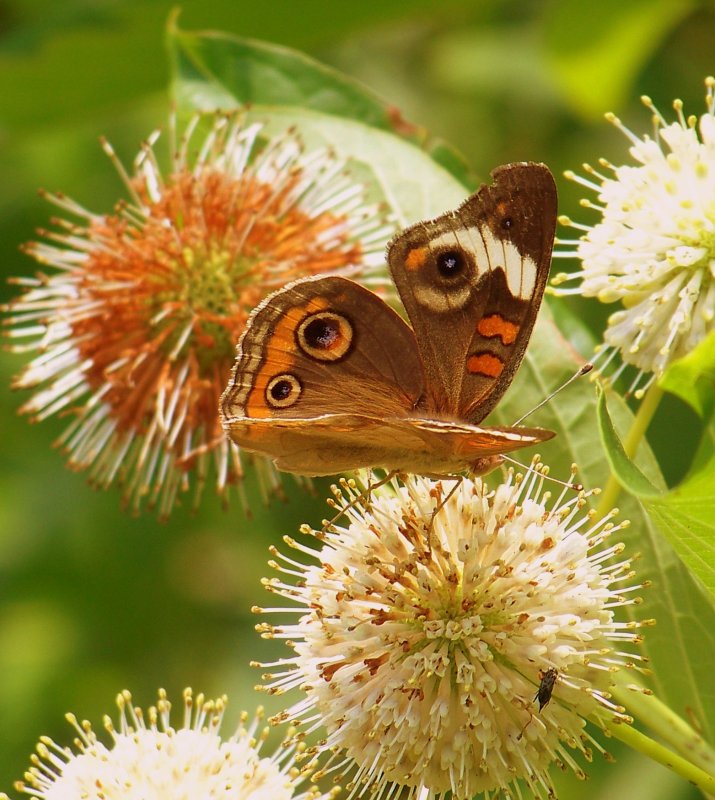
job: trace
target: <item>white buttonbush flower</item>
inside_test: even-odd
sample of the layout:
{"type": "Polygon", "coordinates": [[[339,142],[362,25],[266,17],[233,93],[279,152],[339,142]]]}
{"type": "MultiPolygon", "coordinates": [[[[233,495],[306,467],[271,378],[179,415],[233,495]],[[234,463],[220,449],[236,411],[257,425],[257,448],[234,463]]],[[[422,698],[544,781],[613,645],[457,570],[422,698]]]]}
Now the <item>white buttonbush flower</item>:
{"type": "MultiPolygon", "coordinates": [[[[602,749],[585,730],[585,721],[629,721],[624,709],[608,700],[614,673],[639,658],[622,650],[639,642],[638,624],[617,619],[619,607],[633,603],[629,561],[619,558],[623,545],[605,542],[619,528],[606,519],[598,521],[584,508],[587,494],[565,490],[554,503],[543,489],[543,477],[534,473],[525,479],[512,474],[493,492],[479,479],[463,479],[452,492],[453,483],[412,477],[383,486],[358,500],[358,490],[347,488],[340,504],[347,524],[312,533],[322,543],[319,551],[285,539],[302,554],[300,562],[281,554],[274,564],[286,577],[265,582],[271,591],[298,603],[296,623],[258,626],[266,637],[286,638],[295,654],[270,665],[265,688],[274,694],[300,687],[306,696],[279,718],[304,723],[306,733],[325,727],[328,736],[319,749],[332,752],[323,769],[350,781],[351,796],[433,798],[451,792],[455,800],[500,794],[522,797],[523,783],[537,797],[553,797],[554,787],[548,772],[552,763],[585,776],[574,755],[591,758],[591,748],[602,749]]],[[[255,609],[283,615],[291,609],[255,609]]]]}
{"type": "MultiPolygon", "coordinates": [[[[93,484],[103,488],[117,482],[124,486],[125,501],[135,512],[145,503],[167,517],[180,495],[193,489],[192,502],[198,503],[204,485],[211,480],[221,496],[244,475],[239,451],[224,436],[216,411],[235,356],[235,345],[253,308],[269,293],[297,278],[324,273],[349,275],[367,284],[387,284],[383,250],[394,230],[347,163],[325,148],[307,150],[294,130],[269,136],[260,123],[250,124],[240,115],[194,118],[177,145],[173,120],[170,126],[171,167],[162,172],[155,147],[158,133],[142,148],[129,175],[105,141],[104,146],[124,182],[129,199],[119,201],[113,213],[97,214],[62,195],[47,195],[66,217],[53,220],[54,231],[41,231],[44,241],[28,244],[26,252],[49,269],[33,278],[17,280],[24,292],[8,306],[8,333],[15,351],[34,355],[15,382],[15,388],[35,390],[20,410],[37,421],[62,413],[72,420],[58,443],[66,453],[71,469],[88,470],[93,484]]],[[[264,488],[277,488],[279,479],[269,461],[257,460],[264,488]]]]}
{"type": "Polygon", "coordinates": [[[32,766],[15,789],[38,800],[207,800],[331,800],[338,790],[323,795],[309,780],[312,767],[297,760],[301,747],[287,737],[269,757],[260,754],[269,730],[261,724],[261,711],[251,721],[244,713],[236,733],[224,739],[220,732],[227,698],[209,701],[187,689],[184,693],[184,707],[179,727],[173,726],[170,717],[171,706],[163,690],[159,694],[159,702],[144,715],[141,709],[132,707],[130,693],[124,692],[118,696],[119,724],[116,729],[108,717],[103,721],[110,740],[108,746],[101,742],[88,722],[79,723],[73,715],[67,716],[76,733],[75,750],[57,744],[46,736],[41,739],[32,766]]]}
{"type": "Polygon", "coordinates": [[[579,224],[564,217],[560,221],[582,232],[579,240],[561,240],[556,256],[577,257],[582,262],[580,271],[555,277],[554,284],[578,279],[579,287],[557,293],[577,293],[609,303],[620,301],[624,308],[611,315],[598,361],[603,368],[619,352],[622,363],[612,377],[616,378],[627,364],[638,369],[630,389],[638,395],[675,360],[687,354],[715,328],[715,127],[714,78],[707,78],[706,111],[700,118],[684,116],[682,101],[674,101],[676,120],[668,123],[648,97],[641,98],[654,117],[654,136],[638,137],[611,114],[606,116],[629,140],[633,165],[615,166],[601,159],[601,172],[587,164],[583,167],[589,178],[567,172],[567,176],[597,194],[597,202],[583,201],[581,205],[598,210],[602,218],[593,225],[579,224]]]}

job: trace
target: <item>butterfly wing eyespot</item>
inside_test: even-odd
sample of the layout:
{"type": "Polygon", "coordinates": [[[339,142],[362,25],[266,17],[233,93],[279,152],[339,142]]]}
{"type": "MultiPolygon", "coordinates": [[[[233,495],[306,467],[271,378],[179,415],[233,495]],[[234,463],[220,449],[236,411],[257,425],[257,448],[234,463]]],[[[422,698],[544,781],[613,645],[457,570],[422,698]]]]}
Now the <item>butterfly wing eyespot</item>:
{"type": "Polygon", "coordinates": [[[436,242],[427,247],[414,248],[406,254],[406,265],[412,274],[414,299],[429,312],[441,314],[453,312],[465,306],[470,300],[474,287],[475,264],[472,255],[453,239],[440,245],[436,242]]]}
{"type": "Polygon", "coordinates": [[[289,373],[285,373],[274,376],[267,384],[265,394],[265,398],[268,405],[274,408],[287,408],[295,404],[299,398],[302,392],[302,386],[299,380],[293,375],[289,373]]]}
{"type": "Polygon", "coordinates": [[[457,311],[469,303],[473,290],[473,282],[470,276],[474,269],[470,255],[456,247],[445,247],[441,249],[415,248],[406,255],[410,262],[409,268],[413,282],[412,290],[415,302],[428,313],[445,314],[457,311]]]}
{"type": "Polygon", "coordinates": [[[446,250],[436,254],[435,260],[437,271],[444,279],[452,279],[463,273],[467,265],[467,260],[465,254],[458,250],[446,250]]]}
{"type": "Polygon", "coordinates": [[[297,329],[297,342],[300,349],[307,355],[314,359],[324,362],[335,362],[345,357],[350,351],[354,341],[354,327],[346,315],[327,310],[311,314],[304,318],[297,329]]]}

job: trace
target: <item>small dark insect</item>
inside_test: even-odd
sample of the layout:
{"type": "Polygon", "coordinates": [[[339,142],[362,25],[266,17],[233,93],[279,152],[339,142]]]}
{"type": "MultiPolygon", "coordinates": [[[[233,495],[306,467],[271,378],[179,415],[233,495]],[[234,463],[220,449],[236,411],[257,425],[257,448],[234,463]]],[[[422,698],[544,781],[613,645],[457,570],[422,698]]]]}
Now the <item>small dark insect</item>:
{"type": "Polygon", "coordinates": [[[540,712],[550,702],[554,686],[558,676],[558,671],[554,668],[549,668],[544,672],[540,671],[540,683],[536,694],[533,700],[538,700],[540,712]]]}
{"type": "MultiPolygon", "coordinates": [[[[539,673],[540,683],[533,701],[538,701],[539,705],[539,714],[543,709],[551,700],[554,686],[558,676],[558,670],[555,668],[550,668],[545,671],[541,670],[539,673]]],[[[517,740],[521,739],[525,730],[534,718],[534,714],[529,710],[529,718],[518,735],[517,740]]]]}

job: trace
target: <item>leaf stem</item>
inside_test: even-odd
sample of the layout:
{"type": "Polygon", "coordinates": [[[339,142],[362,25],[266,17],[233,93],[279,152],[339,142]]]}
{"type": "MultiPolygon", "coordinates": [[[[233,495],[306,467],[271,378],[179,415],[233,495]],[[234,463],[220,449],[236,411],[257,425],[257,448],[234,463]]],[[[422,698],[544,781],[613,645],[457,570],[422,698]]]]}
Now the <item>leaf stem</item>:
{"type": "Polygon", "coordinates": [[[656,696],[643,690],[639,687],[615,685],[612,695],[626,706],[629,714],[633,714],[639,723],[646,726],[674,749],[705,772],[715,775],[715,753],[700,733],[656,696]]]}
{"type": "MultiPolygon", "coordinates": [[[[623,442],[623,446],[626,454],[629,458],[633,458],[658,407],[665,391],[654,381],[646,392],[644,397],[633,420],[633,424],[623,442]]],[[[602,517],[615,507],[622,488],[615,475],[611,474],[600,496],[596,511],[598,518],[602,517]]]]}
{"type": "Polygon", "coordinates": [[[605,722],[601,721],[602,727],[614,737],[666,767],[681,777],[695,785],[705,794],[715,794],[715,776],[709,774],[686,759],[678,755],[628,724],[611,720],[605,722]]]}

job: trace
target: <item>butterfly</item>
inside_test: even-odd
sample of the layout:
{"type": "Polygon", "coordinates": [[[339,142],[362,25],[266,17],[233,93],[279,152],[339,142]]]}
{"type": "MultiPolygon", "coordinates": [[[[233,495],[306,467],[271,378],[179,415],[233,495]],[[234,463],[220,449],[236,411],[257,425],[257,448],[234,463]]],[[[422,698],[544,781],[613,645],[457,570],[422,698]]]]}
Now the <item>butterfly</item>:
{"type": "Polygon", "coordinates": [[[555,433],[540,428],[479,426],[510,384],[524,356],[548,278],[556,222],[557,200],[554,179],[545,164],[515,162],[493,170],[492,184],[483,186],[456,210],[407,228],[394,238],[386,250],[389,269],[412,327],[377,295],[353,281],[337,276],[312,277],[295,281],[272,294],[254,309],[237,346],[237,357],[219,409],[223,426],[230,439],[242,448],[272,458],[278,469],[317,477],[368,467],[438,476],[486,473],[502,462],[505,453],[550,439],[555,433]]]}

